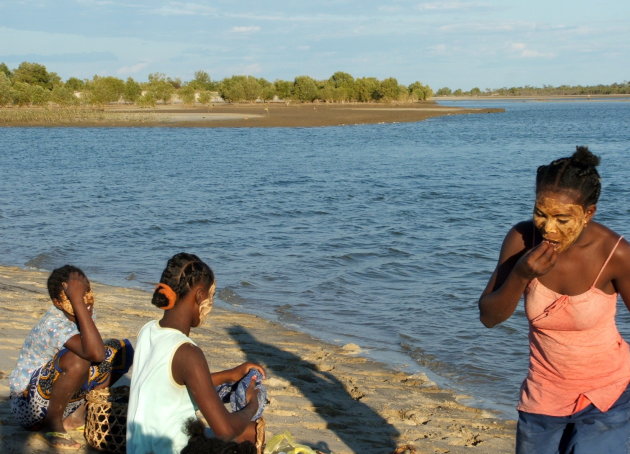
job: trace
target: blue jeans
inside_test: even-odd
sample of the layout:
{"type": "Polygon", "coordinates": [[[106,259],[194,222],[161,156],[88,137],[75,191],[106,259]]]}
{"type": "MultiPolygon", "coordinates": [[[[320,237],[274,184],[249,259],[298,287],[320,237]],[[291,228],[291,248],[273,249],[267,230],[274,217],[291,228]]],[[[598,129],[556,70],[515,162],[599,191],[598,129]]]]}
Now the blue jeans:
{"type": "Polygon", "coordinates": [[[516,441],[516,454],[630,454],[630,385],[607,412],[601,412],[592,404],[579,412],[565,417],[559,417],[536,414],[519,411],[516,441]]]}

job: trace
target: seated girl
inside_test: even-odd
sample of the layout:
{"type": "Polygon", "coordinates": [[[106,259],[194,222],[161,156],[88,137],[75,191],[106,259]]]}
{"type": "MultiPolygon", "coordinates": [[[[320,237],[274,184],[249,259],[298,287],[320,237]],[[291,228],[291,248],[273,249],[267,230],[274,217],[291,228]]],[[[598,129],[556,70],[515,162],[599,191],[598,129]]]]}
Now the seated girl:
{"type": "Polygon", "coordinates": [[[28,429],[41,431],[41,436],[49,445],[58,449],[76,449],[82,446],[67,431],[85,425],[85,396],[91,389],[107,387],[127,372],[133,357],[133,349],[128,340],[108,340],[104,342],[94,322],[94,299],[88,279],[80,269],[70,265],[53,270],[47,281],[48,291],[53,304],[29,333],[19,354],[17,365],[10,375],[10,403],[12,412],[19,424],[28,429]]]}
{"type": "Polygon", "coordinates": [[[211,373],[203,352],[188,336],[191,328],[200,326],[212,308],[216,285],[212,269],[195,255],[180,252],[169,260],[152,298],[152,304],[164,310],[161,320],[149,321],[139,332],[133,366],[127,421],[127,454],[156,453],[178,453],[189,443],[185,425],[190,418],[195,418],[198,408],[209,425],[212,436],[225,440],[258,442],[257,447],[261,453],[264,424],[260,417],[266,400],[261,381],[264,377],[262,366],[247,362],[229,370],[211,373]],[[228,412],[223,402],[231,402],[234,412],[228,412]]]}

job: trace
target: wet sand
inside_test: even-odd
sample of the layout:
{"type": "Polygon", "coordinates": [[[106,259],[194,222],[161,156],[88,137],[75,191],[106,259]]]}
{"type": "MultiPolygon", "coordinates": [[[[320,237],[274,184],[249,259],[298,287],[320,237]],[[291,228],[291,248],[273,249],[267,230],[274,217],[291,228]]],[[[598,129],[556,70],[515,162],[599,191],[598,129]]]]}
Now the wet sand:
{"type": "Polygon", "coordinates": [[[438,116],[503,112],[503,109],[475,109],[441,106],[432,102],[400,104],[369,104],[365,103],[345,104],[327,104],[323,103],[295,104],[275,103],[231,104],[219,103],[208,106],[160,105],[153,108],[143,108],[121,105],[110,105],[97,109],[52,109],[48,110],[41,108],[0,108],[0,126],[61,126],[144,127],[311,127],[408,122],[415,122],[438,116]]]}
{"type": "MultiPolygon", "coordinates": [[[[212,370],[226,369],[247,360],[258,362],[266,368],[270,404],[265,413],[268,439],[275,434],[288,431],[300,442],[326,453],[390,453],[398,446],[409,444],[421,453],[511,453],[514,445],[514,421],[504,421],[487,411],[469,407],[461,403],[462,397],[438,387],[423,374],[410,375],[389,369],[384,365],[361,356],[357,345],[334,346],[252,315],[238,313],[215,307],[205,325],[192,331],[191,337],[203,348],[212,370]]],[[[50,304],[45,287],[48,273],[11,267],[0,267],[0,445],[1,453],[42,453],[51,451],[36,435],[23,429],[12,420],[8,402],[8,376],[13,368],[25,336],[50,304]]],[[[143,291],[109,286],[92,283],[96,298],[97,326],[104,337],[128,337],[134,344],[137,330],[149,320],[160,317],[160,311],[150,305],[150,294],[143,291]]],[[[76,452],[91,452],[87,447],[76,452]]]]}

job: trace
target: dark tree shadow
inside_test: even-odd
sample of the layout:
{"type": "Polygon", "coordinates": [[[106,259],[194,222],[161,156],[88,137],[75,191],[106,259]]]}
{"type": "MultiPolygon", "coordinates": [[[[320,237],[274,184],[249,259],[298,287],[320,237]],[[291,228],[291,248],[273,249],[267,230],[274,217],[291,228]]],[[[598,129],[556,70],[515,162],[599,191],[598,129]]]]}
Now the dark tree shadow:
{"type": "MultiPolygon", "coordinates": [[[[248,361],[264,364],[273,375],[281,377],[300,390],[305,397],[309,399],[319,416],[327,422],[327,427],[352,450],[357,453],[363,452],[366,444],[371,446],[370,453],[390,453],[396,448],[399,432],[372,408],[360,401],[360,397],[353,397],[342,383],[331,373],[320,371],[316,365],[278,347],[259,341],[246,329],[240,326],[233,326],[227,329],[229,335],[238,342],[248,361]]],[[[311,446],[323,452],[331,452],[324,442],[311,446]]]]}

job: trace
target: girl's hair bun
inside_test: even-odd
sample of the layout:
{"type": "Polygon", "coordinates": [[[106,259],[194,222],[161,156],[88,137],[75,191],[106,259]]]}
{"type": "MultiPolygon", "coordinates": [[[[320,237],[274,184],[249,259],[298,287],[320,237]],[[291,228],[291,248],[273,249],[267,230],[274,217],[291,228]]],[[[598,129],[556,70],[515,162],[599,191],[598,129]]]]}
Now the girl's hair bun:
{"type": "Polygon", "coordinates": [[[571,157],[571,161],[578,167],[582,168],[597,167],[600,163],[600,158],[592,153],[587,146],[576,146],[576,151],[571,157]]]}

